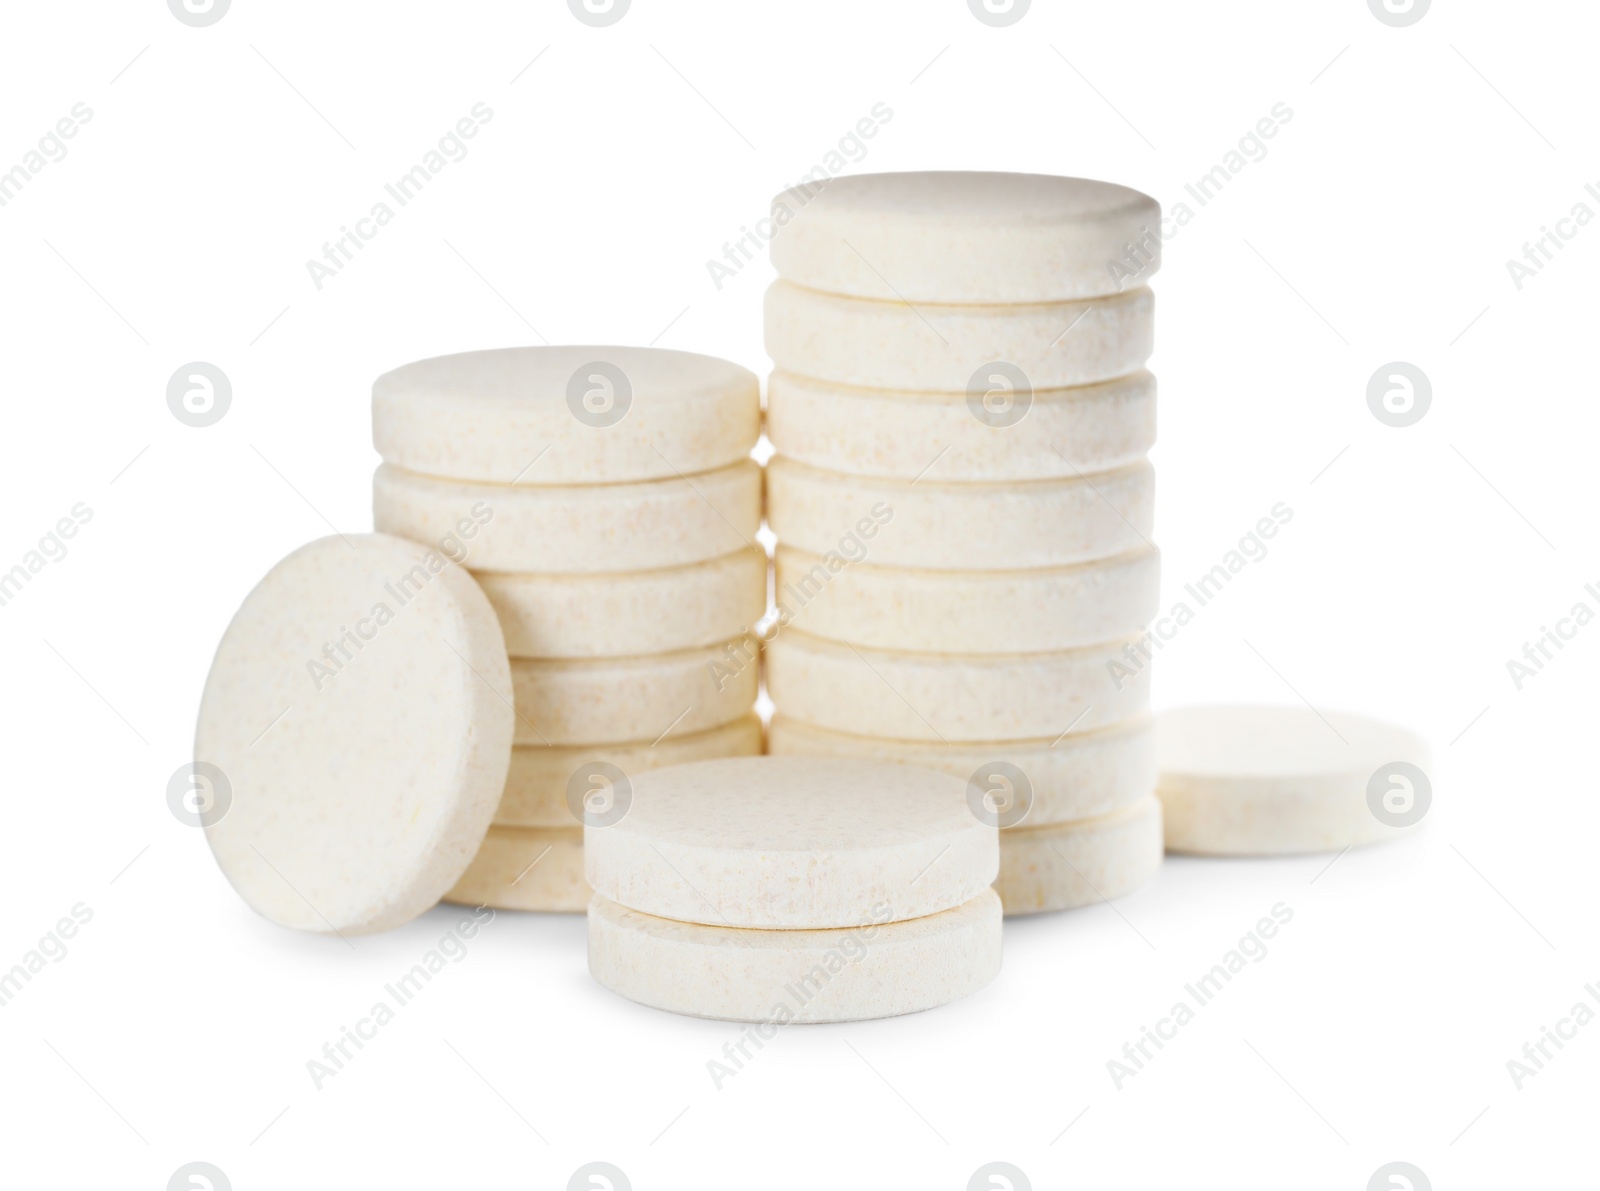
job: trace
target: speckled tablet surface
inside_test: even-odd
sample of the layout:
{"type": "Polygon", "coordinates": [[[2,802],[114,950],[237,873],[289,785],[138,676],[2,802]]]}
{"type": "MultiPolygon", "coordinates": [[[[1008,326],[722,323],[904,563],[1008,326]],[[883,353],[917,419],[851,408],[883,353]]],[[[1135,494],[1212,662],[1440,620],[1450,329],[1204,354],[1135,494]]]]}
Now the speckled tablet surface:
{"type": "Polygon", "coordinates": [[[528,485],[625,482],[695,473],[729,465],[744,457],[759,438],[759,384],[753,372],[726,361],[686,352],[637,347],[560,345],[479,351],[422,360],[385,373],[373,384],[373,443],[384,460],[417,473],[482,482],[528,485]]]}
{"type": "Polygon", "coordinates": [[[946,774],[893,764],[822,758],[757,757],[707,761],[644,773],[633,780],[630,798],[612,823],[586,826],[586,875],[597,893],[641,913],[710,926],[767,929],[825,928],[917,918],[961,905],[993,881],[998,857],[995,827],[981,822],[968,805],[966,784],[946,774]]]}
{"type": "Polygon", "coordinates": [[[1001,964],[1001,905],[993,891],[986,889],[956,908],[908,921],[886,922],[872,918],[848,927],[828,930],[748,930],[672,921],[635,911],[597,895],[588,908],[588,952],[590,972],[601,985],[641,1004],[696,1017],[772,1024],[840,1022],[892,1016],[932,1008],[974,993],[993,980],[1001,964]]]}
{"type": "Polygon", "coordinates": [[[515,740],[518,745],[586,745],[617,741],[656,741],[672,734],[685,735],[732,722],[748,714],[758,695],[759,661],[753,639],[743,644],[743,652],[717,647],[664,654],[573,660],[512,659],[510,666],[516,713],[515,740]]]}
{"type": "Polygon", "coordinates": [[[763,735],[761,720],[752,712],[730,723],[688,735],[674,731],[658,741],[644,740],[634,742],[551,747],[519,745],[513,748],[505,790],[494,818],[497,825],[536,827],[581,827],[582,821],[573,811],[592,790],[608,785],[615,786],[651,769],[720,757],[755,756],[762,752],[763,735]]]}
{"type": "Polygon", "coordinates": [[[1148,797],[1128,807],[1091,820],[1002,832],[1000,877],[995,884],[1008,916],[1082,907],[1124,896],[1148,884],[1159,870],[1163,854],[1161,805],[1155,797],[1148,797]]]}
{"type": "Polygon", "coordinates": [[[1406,729],[1364,717],[1292,707],[1215,706],[1174,709],[1159,716],[1160,797],[1166,809],[1166,844],[1168,851],[1217,855],[1266,855],[1325,851],[1397,837],[1424,821],[1432,795],[1427,744],[1406,729]]]}
{"type": "Polygon", "coordinates": [[[771,717],[767,748],[772,755],[830,756],[913,765],[945,771],[968,783],[969,801],[987,798],[1003,835],[1022,827],[1085,819],[1109,813],[1150,796],[1157,780],[1154,718],[1146,712],[1093,731],[1069,733],[1056,739],[952,743],[864,736],[823,728],[781,713],[771,717]]]}
{"type": "Polygon", "coordinates": [[[997,371],[972,392],[889,391],[831,384],[778,370],[768,380],[767,433],[779,454],[816,467],[862,475],[939,481],[1061,478],[1118,468],[1141,460],[1156,441],[1156,381],[1145,371],[1098,384],[1064,389],[1032,389],[997,371]]]}
{"type": "Polygon", "coordinates": [[[776,455],[766,468],[767,518],[780,543],[820,555],[836,553],[844,558],[878,565],[950,570],[1000,570],[1068,566],[1150,547],[1155,497],[1155,471],[1146,463],[1078,478],[1002,483],[911,481],[855,476],[816,468],[776,455]]]}
{"type": "Polygon", "coordinates": [[[1078,650],[1027,654],[945,654],[869,649],[828,641],[791,628],[778,633],[765,649],[768,690],[779,712],[837,731],[907,740],[947,742],[983,742],[1012,739],[1051,739],[1072,731],[1085,732],[1137,714],[1148,706],[1150,667],[1113,676],[1112,664],[1124,661],[1123,640],[1078,650]]]}
{"type": "Polygon", "coordinates": [[[583,874],[582,831],[578,828],[530,829],[492,825],[470,865],[443,899],[448,902],[501,909],[579,913],[585,910],[591,893],[583,874]]]}
{"type": "Polygon", "coordinates": [[[249,594],[223,635],[202,695],[195,747],[197,777],[214,799],[204,816],[206,836],[226,877],[253,909],[282,926],[349,935],[398,926],[426,910],[459,878],[481,842],[504,787],[512,740],[509,667],[497,619],[470,575],[425,546],[382,535],[346,535],[312,541],[277,564],[249,594]]]}
{"type": "Polygon", "coordinates": [[[766,351],[780,370],[838,384],[885,389],[930,390],[963,393],[990,389],[997,362],[1007,364],[1034,391],[1092,384],[1141,371],[1153,351],[1154,297],[1147,287],[1084,301],[1009,306],[935,305],[841,297],[778,281],[767,290],[764,317],[766,351]]]}
{"type": "Polygon", "coordinates": [[[795,186],[773,198],[772,261],[781,276],[815,289],[876,299],[939,302],[1007,303],[1049,301],[1114,293],[1128,284],[1130,272],[1143,285],[1160,265],[1159,204],[1147,195],[1114,183],[1070,177],[996,172],[919,171],[849,175],[795,186]]]}
{"type": "Polygon", "coordinates": [[[377,529],[436,547],[475,571],[587,573],[629,571],[688,565],[713,559],[752,545],[761,517],[761,469],[750,459],[713,471],[642,482],[541,487],[479,484],[424,476],[385,464],[374,474],[374,512],[377,529]]]}
{"type": "Polygon", "coordinates": [[[766,609],[767,554],[758,546],[748,546],[727,555],[690,566],[595,574],[518,574],[481,571],[479,581],[500,619],[510,656],[532,658],[575,658],[664,652],[706,646],[742,637],[760,620],[766,609]]]}
{"type": "Polygon", "coordinates": [[[1069,649],[1140,634],[1158,612],[1160,555],[1151,547],[1075,567],[991,571],[911,569],[848,561],[842,554],[816,555],[780,544],[776,553],[776,598],[780,618],[814,635],[863,646],[921,651],[956,649],[977,654],[1069,649]]]}

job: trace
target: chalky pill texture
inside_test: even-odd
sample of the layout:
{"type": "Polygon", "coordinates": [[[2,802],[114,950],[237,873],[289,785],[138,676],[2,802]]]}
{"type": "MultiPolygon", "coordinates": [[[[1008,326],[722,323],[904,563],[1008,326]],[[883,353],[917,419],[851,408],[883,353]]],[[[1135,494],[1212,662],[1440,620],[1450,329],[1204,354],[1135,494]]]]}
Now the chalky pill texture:
{"type": "Polygon", "coordinates": [[[821,556],[780,544],[776,551],[775,586],[779,614],[812,635],[861,646],[931,652],[1005,653],[1071,649],[1141,634],[1158,612],[1160,556],[1152,547],[1072,567],[982,571],[935,570],[874,565],[867,549],[821,556]]]}
{"type": "Polygon", "coordinates": [[[644,914],[721,928],[791,929],[840,927],[871,920],[902,921],[948,910],[976,896],[994,880],[998,864],[997,832],[971,813],[965,783],[949,775],[905,766],[834,759],[757,757],[706,761],[645,773],[632,780],[631,805],[615,824],[586,827],[587,877],[597,893],[644,914]]]}
{"type": "Polygon", "coordinates": [[[1148,795],[1133,804],[1093,819],[1015,829],[1001,834],[1002,868],[996,887],[1008,916],[1077,908],[1126,895],[1149,883],[1159,869],[1163,855],[1162,808],[1157,798],[1148,795]]]}
{"type": "Polygon", "coordinates": [[[446,543],[473,571],[584,573],[629,571],[696,564],[751,545],[761,518],[761,471],[748,459],[710,472],[635,482],[584,486],[491,485],[429,477],[384,464],[374,474],[374,521],[380,531],[432,544],[446,543]]]}
{"type": "Polygon", "coordinates": [[[985,370],[958,392],[872,389],[833,384],[780,370],[770,375],[766,429],[778,454],[815,467],[848,473],[909,480],[982,481],[1063,478],[1118,468],[1142,460],[1156,440],[1156,381],[1144,370],[1098,384],[1064,389],[1037,389],[1029,379],[985,370]]]}
{"type": "Polygon", "coordinates": [[[768,749],[772,755],[833,756],[917,766],[945,771],[968,783],[969,805],[986,792],[1013,796],[1020,804],[1001,821],[1003,865],[1005,834],[1015,829],[1098,817],[1149,797],[1156,780],[1155,726],[1153,717],[1144,712],[1093,731],[1029,740],[962,742],[899,739],[832,730],[778,713],[770,723],[768,749]]]}
{"type": "Polygon", "coordinates": [[[1427,744],[1412,733],[1390,724],[1348,714],[1281,707],[1215,706],[1175,709],[1159,716],[1159,794],[1166,812],[1166,844],[1168,851],[1217,855],[1263,855],[1320,852],[1393,838],[1415,827],[1426,813],[1432,789],[1425,772],[1430,762],[1427,744]]]}
{"type": "Polygon", "coordinates": [[[766,554],[759,546],[747,546],[707,562],[631,572],[568,575],[482,572],[478,580],[499,616],[510,656],[531,658],[578,658],[664,652],[718,644],[744,636],[765,612],[766,554]]]}
{"type": "Polygon", "coordinates": [[[531,827],[581,827],[583,799],[595,791],[631,790],[631,777],[653,769],[724,756],[756,756],[762,753],[762,727],[759,717],[751,711],[732,722],[688,735],[676,730],[659,739],[569,746],[519,745],[513,749],[504,793],[494,818],[497,825],[531,827]]]}
{"type": "Polygon", "coordinates": [[[228,798],[205,832],[222,871],[251,908],[279,925],[326,933],[352,934],[396,927],[435,904],[465,870],[493,816],[507,774],[512,734],[509,666],[494,610],[468,574],[425,546],[382,535],[340,535],[309,543],[278,563],[246,598],[222,637],[202,696],[194,757],[222,774],[228,798]]]}
{"type": "Polygon", "coordinates": [[[922,1011],[976,992],[992,981],[1001,966],[1001,904],[993,890],[985,889],[958,906],[904,922],[869,916],[851,926],[829,929],[753,930],[701,925],[651,916],[597,895],[588,908],[588,955],[591,974],[603,986],[641,1004],[696,1017],[777,1024],[854,1021],[922,1011]]]}
{"type": "Polygon", "coordinates": [[[899,301],[866,300],[822,293],[780,280],[768,287],[765,308],[765,346],[778,369],[842,385],[895,390],[964,392],[998,360],[1017,368],[1034,390],[1096,384],[1142,370],[1153,349],[1154,296],[1147,287],[1089,300],[1016,306],[952,305],[908,305],[899,301]]]}
{"type": "Polygon", "coordinates": [[[1154,513],[1155,476],[1147,461],[1092,476],[1004,483],[941,483],[930,478],[914,481],[833,473],[775,455],[766,470],[768,520],[779,541],[814,554],[865,552],[874,564],[940,570],[1008,570],[1069,566],[1149,547],[1154,513]]]}
{"type": "Polygon", "coordinates": [[[592,895],[584,876],[582,829],[572,826],[553,828],[523,828],[492,825],[469,866],[443,898],[447,902],[500,909],[582,913],[592,895]]]}
{"type": "Polygon", "coordinates": [[[373,387],[373,441],[384,460],[417,473],[479,482],[529,485],[625,482],[702,472],[732,464],[747,455],[759,436],[759,384],[753,372],[726,361],[691,353],[638,347],[560,346],[510,348],[450,355],[409,363],[378,378],[373,387]]]}
{"type": "Polygon", "coordinates": [[[1109,261],[1125,259],[1124,244],[1143,244],[1148,261],[1133,283],[1144,285],[1159,267],[1159,205],[1150,197],[1121,185],[1086,179],[1016,173],[921,171],[842,176],[819,188],[804,184],[776,195],[771,206],[776,229],[770,252],[780,276],[813,289],[865,298],[905,302],[1034,303],[1099,296],[1118,292],[1130,279],[1109,267],[1109,261]]]}

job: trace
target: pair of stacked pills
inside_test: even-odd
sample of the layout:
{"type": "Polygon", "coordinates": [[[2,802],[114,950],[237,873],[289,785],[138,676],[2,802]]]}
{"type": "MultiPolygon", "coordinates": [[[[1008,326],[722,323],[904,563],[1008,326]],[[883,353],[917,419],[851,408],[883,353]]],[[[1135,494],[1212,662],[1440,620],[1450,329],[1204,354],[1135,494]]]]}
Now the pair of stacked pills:
{"type": "Polygon", "coordinates": [[[897,765],[836,759],[755,757],[706,761],[645,773],[633,783],[626,815],[586,825],[586,870],[596,894],[587,911],[590,972],[603,986],[646,1005],[691,1015],[754,1023],[756,1045],[790,1022],[833,1022],[898,1015],[947,1003],[989,984],[1000,968],[1002,909],[992,884],[998,867],[997,832],[970,812],[963,782],[946,774],[897,765]]]}
{"type": "Polygon", "coordinates": [[[780,278],[766,293],[766,347],[777,368],[769,380],[767,514],[776,539],[776,619],[768,649],[770,752],[875,758],[943,769],[967,780],[971,802],[1001,828],[998,889],[1010,914],[1069,908],[1124,894],[1149,881],[1162,858],[1162,835],[1144,628],[1158,607],[1159,557],[1151,539],[1155,476],[1145,456],[1155,439],[1155,380],[1143,367],[1152,351],[1156,202],[1126,187],[1071,178],[979,173],[857,175],[777,197],[772,257],[780,278]]]}
{"type": "Polygon", "coordinates": [[[447,899],[498,908],[581,911],[590,897],[583,875],[582,823],[615,805],[635,773],[680,762],[761,752],[761,725],[755,713],[759,659],[737,647],[765,610],[767,557],[754,540],[761,516],[761,471],[748,455],[760,432],[758,378],[734,364],[696,354],[641,348],[561,346],[485,351],[419,361],[379,377],[373,389],[373,440],[384,461],[373,478],[376,529],[426,545],[471,572],[498,616],[510,662],[510,688],[502,694],[514,708],[514,743],[503,796],[488,836],[447,899]]]}

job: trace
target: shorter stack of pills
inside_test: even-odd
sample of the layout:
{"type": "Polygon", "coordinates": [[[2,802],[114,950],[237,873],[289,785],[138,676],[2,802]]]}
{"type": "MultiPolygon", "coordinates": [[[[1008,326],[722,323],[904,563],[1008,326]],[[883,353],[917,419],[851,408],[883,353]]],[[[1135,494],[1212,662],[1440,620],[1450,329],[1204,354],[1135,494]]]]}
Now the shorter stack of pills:
{"type": "Polygon", "coordinates": [[[762,728],[754,713],[759,660],[741,645],[766,607],[766,556],[754,540],[761,516],[760,468],[747,457],[759,434],[759,382],[750,371],[711,357],[655,349],[565,346],[476,352],[415,362],[378,378],[373,391],[374,442],[384,461],[374,477],[375,524],[380,531],[414,540],[470,570],[497,612],[511,669],[510,689],[498,693],[515,706],[514,744],[503,799],[478,856],[447,898],[505,908],[578,911],[589,902],[582,857],[582,823],[616,803],[639,772],[685,761],[760,753],[762,728]]]}
{"type": "Polygon", "coordinates": [[[1000,966],[1002,905],[990,886],[999,867],[996,831],[970,812],[964,782],[945,774],[899,765],[826,759],[757,757],[706,761],[642,774],[615,815],[585,827],[586,873],[596,894],[589,908],[589,964],[594,978],[617,993],[646,1005],[695,1016],[776,1025],[885,1017],[933,1007],[972,993],[992,980],[1000,966]]]}
{"type": "Polygon", "coordinates": [[[1069,178],[975,172],[849,176],[777,197],[772,257],[780,278],[766,293],[766,345],[776,367],[769,381],[767,507],[776,541],[776,628],[767,649],[771,753],[840,755],[938,767],[967,779],[974,802],[1002,828],[999,888],[1007,914],[1069,908],[1128,893],[1152,877],[1163,854],[1144,627],[1158,606],[1159,557],[1150,540],[1155,479],[1146,455],[1155,438],[1155,380],[1144,368],[1153,344],[1153,297],[1144,283],[1156,267],[1158,205],[1126,187],[1069,178]]]}

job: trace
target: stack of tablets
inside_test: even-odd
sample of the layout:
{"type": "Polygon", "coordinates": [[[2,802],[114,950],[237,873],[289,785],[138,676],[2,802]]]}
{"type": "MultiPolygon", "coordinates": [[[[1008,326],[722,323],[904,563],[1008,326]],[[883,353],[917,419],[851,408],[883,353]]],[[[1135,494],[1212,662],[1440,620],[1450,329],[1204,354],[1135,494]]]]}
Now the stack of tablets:
{"type": "MultiPolygon", "coordinates": [[[[582,824],[624,799],[633,774],[678,762],[761,752],[761,728],[754,712],[759,661],[743,643],[766,608],[766,555],[754,540],[760,518],[760,470],[747,456],[759,433],[758,379],[746,369],[708,357],[666,350],[566,346],[477,352],[416,362],[378,378],[373,393],[374,442],[384,461],[373,479],[376,529],[431,546],[436,557],[468,568],[496,610],[510,662],[510,688],[495,692],[515,709],[514,745],[505,790],[491,830],[449,899],[516,909],[582,910],[589,898],[582,865],[582,824]]],[[[395,600],[419,581],[394,577],[395,600]]]]}
{"type": "Polygon", "coordinates": [[[1151,542],[1155,380],[1143,367],[1152,349],[1153,297],[1144,283],[1157,266],[1159,209],[1152,199],[1120,186],[1069,178],[979,173],[910,173],[846,177],[777,196],[772,256],[780,278],[766,294],[766,346],[777,367],[769,382],[767,514],[776,538],[776,629],[767,649],[769,689],[775,705],[768,751],[887,759],[945,769],[967,779],[974,810],[1002,827],[999,890],[1009,914],[1072,907],[1127,893],[1151,878],[1162,856],[1145,628],[1158,605],[1158,555],[1151,542]]]}
{"type": "Polygon", "coordinates": [[[894,1015],[933,1007],[974,992],[995,977],[1001,959],[1001,905],[991,886],[998,866],[996,831],[969,813],[964,782],[945,774],[902,766],[831,759],[758,757],[708,761],[647,773],[634,782],[625,815],[586,825],[586,869],[595,893],[588,916],[589,969],[600,983],[637,1002],[689,1015],[758,1023],[756,1045],[789,1022],[832,1022],[894,1015]]]}

